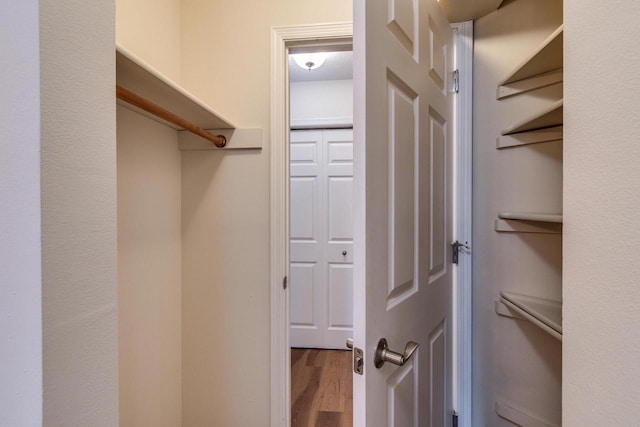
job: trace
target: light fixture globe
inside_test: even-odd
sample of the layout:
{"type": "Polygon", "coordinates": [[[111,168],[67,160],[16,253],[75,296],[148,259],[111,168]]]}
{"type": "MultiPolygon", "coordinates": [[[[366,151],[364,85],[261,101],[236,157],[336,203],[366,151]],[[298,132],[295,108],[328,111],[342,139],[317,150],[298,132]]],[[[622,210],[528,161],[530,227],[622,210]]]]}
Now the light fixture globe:
{"type": "Polygon", "coordinates": [[[309,71],[316,69],[323,65],[329,54],[322,52],[314,53],[293,54],[291,55],[298,66],[309,71]]]}

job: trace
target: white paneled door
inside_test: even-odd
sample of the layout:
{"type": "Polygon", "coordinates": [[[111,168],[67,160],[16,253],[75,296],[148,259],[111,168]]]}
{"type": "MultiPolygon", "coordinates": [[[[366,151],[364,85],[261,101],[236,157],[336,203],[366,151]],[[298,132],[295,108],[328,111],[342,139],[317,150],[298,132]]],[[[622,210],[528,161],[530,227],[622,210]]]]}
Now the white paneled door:
{"type": "Polygon", "coordinates": [[[352,262],[353,242],[353,130],[301,130],[291,132],[290,143],[290,337],[291,347],[345,349],[345,340],[353,335],[353,266],[352,262]]]}
{"type": "Polygon", "coordinates": [[[453,57],[453,33],[436,0],[356,0],[354,11],[354,71],[355,93],[354,104],[355,222],[354,284],[355,294],[355,347],[362,348],[365,360],[364,375],[354,374],[354,426],[442,427],[451,425],[452,394],[452,270],[450,246],[452,234],[453,103],[450,91],[453,57]],[[413,341],[420,345],[403,367],[387,362],[381,367],[374,366],[374,354],[380,338],[386,338],[391,350],[403,353],[408,342],[413,341]]]}

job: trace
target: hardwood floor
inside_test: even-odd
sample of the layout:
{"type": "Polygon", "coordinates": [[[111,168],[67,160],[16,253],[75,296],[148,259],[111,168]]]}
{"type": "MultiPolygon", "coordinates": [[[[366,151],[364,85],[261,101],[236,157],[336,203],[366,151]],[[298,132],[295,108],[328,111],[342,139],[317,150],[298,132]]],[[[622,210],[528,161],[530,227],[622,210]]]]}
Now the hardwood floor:
{"type": "Polygon", "coordinates": [[[352,378],[351,365],[352,352],[337,350],[299,349],[291,348],[291,427],[351,427],[353,416],[352,378]]]}

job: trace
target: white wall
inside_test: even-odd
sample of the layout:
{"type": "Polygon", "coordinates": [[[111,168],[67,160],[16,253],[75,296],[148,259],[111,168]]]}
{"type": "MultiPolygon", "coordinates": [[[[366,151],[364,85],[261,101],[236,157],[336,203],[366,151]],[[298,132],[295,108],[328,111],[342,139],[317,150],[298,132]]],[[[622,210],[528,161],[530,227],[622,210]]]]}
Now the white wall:
{"type": "Polygon", "coordinates": [[[42,344],[40,206],[40,142],[39,41],[38,0],[5,3],[0,10],[0,54],[3,64],[0,68],[0,169],[0,265],[0,347],[0,413],[3,425],[20,426],[37,426],[42,424],[42,344]]]}
{"type": "Polygon", "coordinates": [[[270,39],[272,26],[351,20],[351,1],[329,0],[267,2],[259,0],[242,1],[182,0],[182,83],[241,127],[259,127],[263,129],[264,147],[261,151],[241,152],[183,153],[183,419],[184,425],[264,426],[269,424],[270,381],[269,232],[269,165],[270,39]]]}
{"type": "Polygon", "coordinates": [[[564,260],[563,423],[564,427],[619,425],[637,425],[640,413],[640,260],[638,253],[640,238],[640,196],[640,150],[639,133],[640,86],[635,76],[640,75],[640,52],[635,34],[640,13],[640,4],[631,0],[606,3],[565,0],[564,171],[564,260]]]}
{"type": "Polygon", "coordinates": [[[116,41],[133,53],[176,82],[180,82],[181,34],[181,4],[180,0],[116,0],[116,41]]]}
{"type": "Polygon", "coordinates": [[[545,108],[563,95],[561,84],[502,100],[496,100],[496,91],[499,83],[562,23],[562,3],[555,0],[518,0],[476,21],[474,25],[473,162],[473,247],[475,247],[473,265],[473,418],[478,426],[509,426],[513,424],[497,416],[495,409],[496,398],[509,403],[553,424],[561,424],[561,343],[529,322],[496,315],[494,305],[502,290],[550,299],[560,300],[562,293],[562,235],[509,233],[496,233],[494,223],[498,212],[562,212],[562,143],[556,142],[502,150],[496,150],[496,137],[506,128],[545,108]]]}
{"type": "Polygon", "coordinates": [[[181,425],[181,383],[182,379],[181,344],[181,155],[177,145],[177,131],[123,107],[117,107],[118,231],[118,282],[120,401],[120,427],[141,426],[172,427],[181,425]]]}
{"type": "MultiPolygon", "coordinates": [[[[115,80],[115,10],[111,1],[88,2],[84,0],[40,0],[41,112],[42,297],[44,361],[44,425],[115,426],[118,422],[117,283],[116,206],[116,139],[114,90],[115,80]]],[[[37,123],[30,121],[23,126],[37,127],[37,123]]]]}
{"type": "Polygon", "coordinates": [[[292,82],[290,86],[290,123],[292,128],[351,127],[353,123],[353,80],[330,80],[324,81],[292,82]]]}

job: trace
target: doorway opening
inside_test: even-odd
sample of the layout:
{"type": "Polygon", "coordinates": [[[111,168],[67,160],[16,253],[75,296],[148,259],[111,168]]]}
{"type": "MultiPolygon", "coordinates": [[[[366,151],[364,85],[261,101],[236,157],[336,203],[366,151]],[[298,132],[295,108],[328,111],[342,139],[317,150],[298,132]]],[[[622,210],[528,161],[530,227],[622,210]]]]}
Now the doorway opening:
{"type": "MultiPolygon", "coordinates": [[[[290,337],[290,254],[290,155],[289,146],[291,126],[290,120],[289,53],[340,52],[352,50],[353,23],[335,23],[330,24],[279,27],[272,29],[271,95],[271,237],[271,384],[271,426],[291,426],[291,379],[292,363],[290,337]]],[[[305,363],[310,361],[319,362],[319,358],[310,351],[305,358],[305,363]]],[[[315,127],[327,127],[321,120],[316,120],[315,127]]],[[[309,73],[308,67],[302,71],[309,73]]],[[[292,127],[303,126],[298,123],[292,127]]]]}
{"type": "Polygon", "coordinates": [[[322,49],[292,48],[289,53],[289,273],[289,303],[291,363],[291,427],[326,425],[350,427],[353,423],[351,352],[346,346],[347,339],[353,337],[353,83],[352,50],[343,45],[338,47],[327,46],[322,49]]]}
{"type": "MultiPolygon", "coordinates": [[[[291,426],[291,409],[290,296],[289,288],[290,248],[290,220],[289,213],[290,179],[289,134],[291,126],[289,118],[289,69],[288,56],[290,51],[303,52],[326,51],[331,46],[351,46],[353,38],[353,25],[349,23],[274,28],[272,32],[271,91],[271,220],[271,350],[271,426],[291,426]]],[[[470,168],[464,165],[470,165],[470,124],[468,112],[471,104],[471,69],[470,26],[454,27],[461,36],[457,40],[456,49],[461,51],[452,57],[464,60],[456,64],[461,76],[459,93],[455,108],[456,116],[452,121],[456,129],[451,129],[451,134],[457,135],[454,157],[460,168],[456,168],[456,176],[452,181],[457,190],[452,214],[458,219],[454,223],[467,225],[471,222],[465,219],[470,213],[470,168]]],[[[466,272],[456,276],[456,281],[452,325],[456,332],[453,341],[458,343],[452,351],[454,372],[452,393],[459,399],[453,408],[466,408],[469,398],[468,341],[459,338],[469,336],[470,326],[464,309],[470,299],[470,277],[466,272]]],[[[456,227],[455,239],[469,242],[468,230],[456,227]]],[[[471,413],[465,411],[460,418],[462,425],[467,425],[471,413]]],[[[360,391],[364,382],[356,375],[354,382],[360,391]]],[[[362,331],[363,324],[358,324],[355,339],[362,331]]],[[[357,84],[355,93],[362,93],[363,87],[357,84]]],[[[360,393],[356,398],[357,408],[362,409],[359,405],[360,393]]],[[[356,303],[356,315],[362,307],[356,303]]],[[[356,415],[356,422],[363,420],[356,415]]],[[[353,410],[360,415],[361,411],[353,410]]]]}

